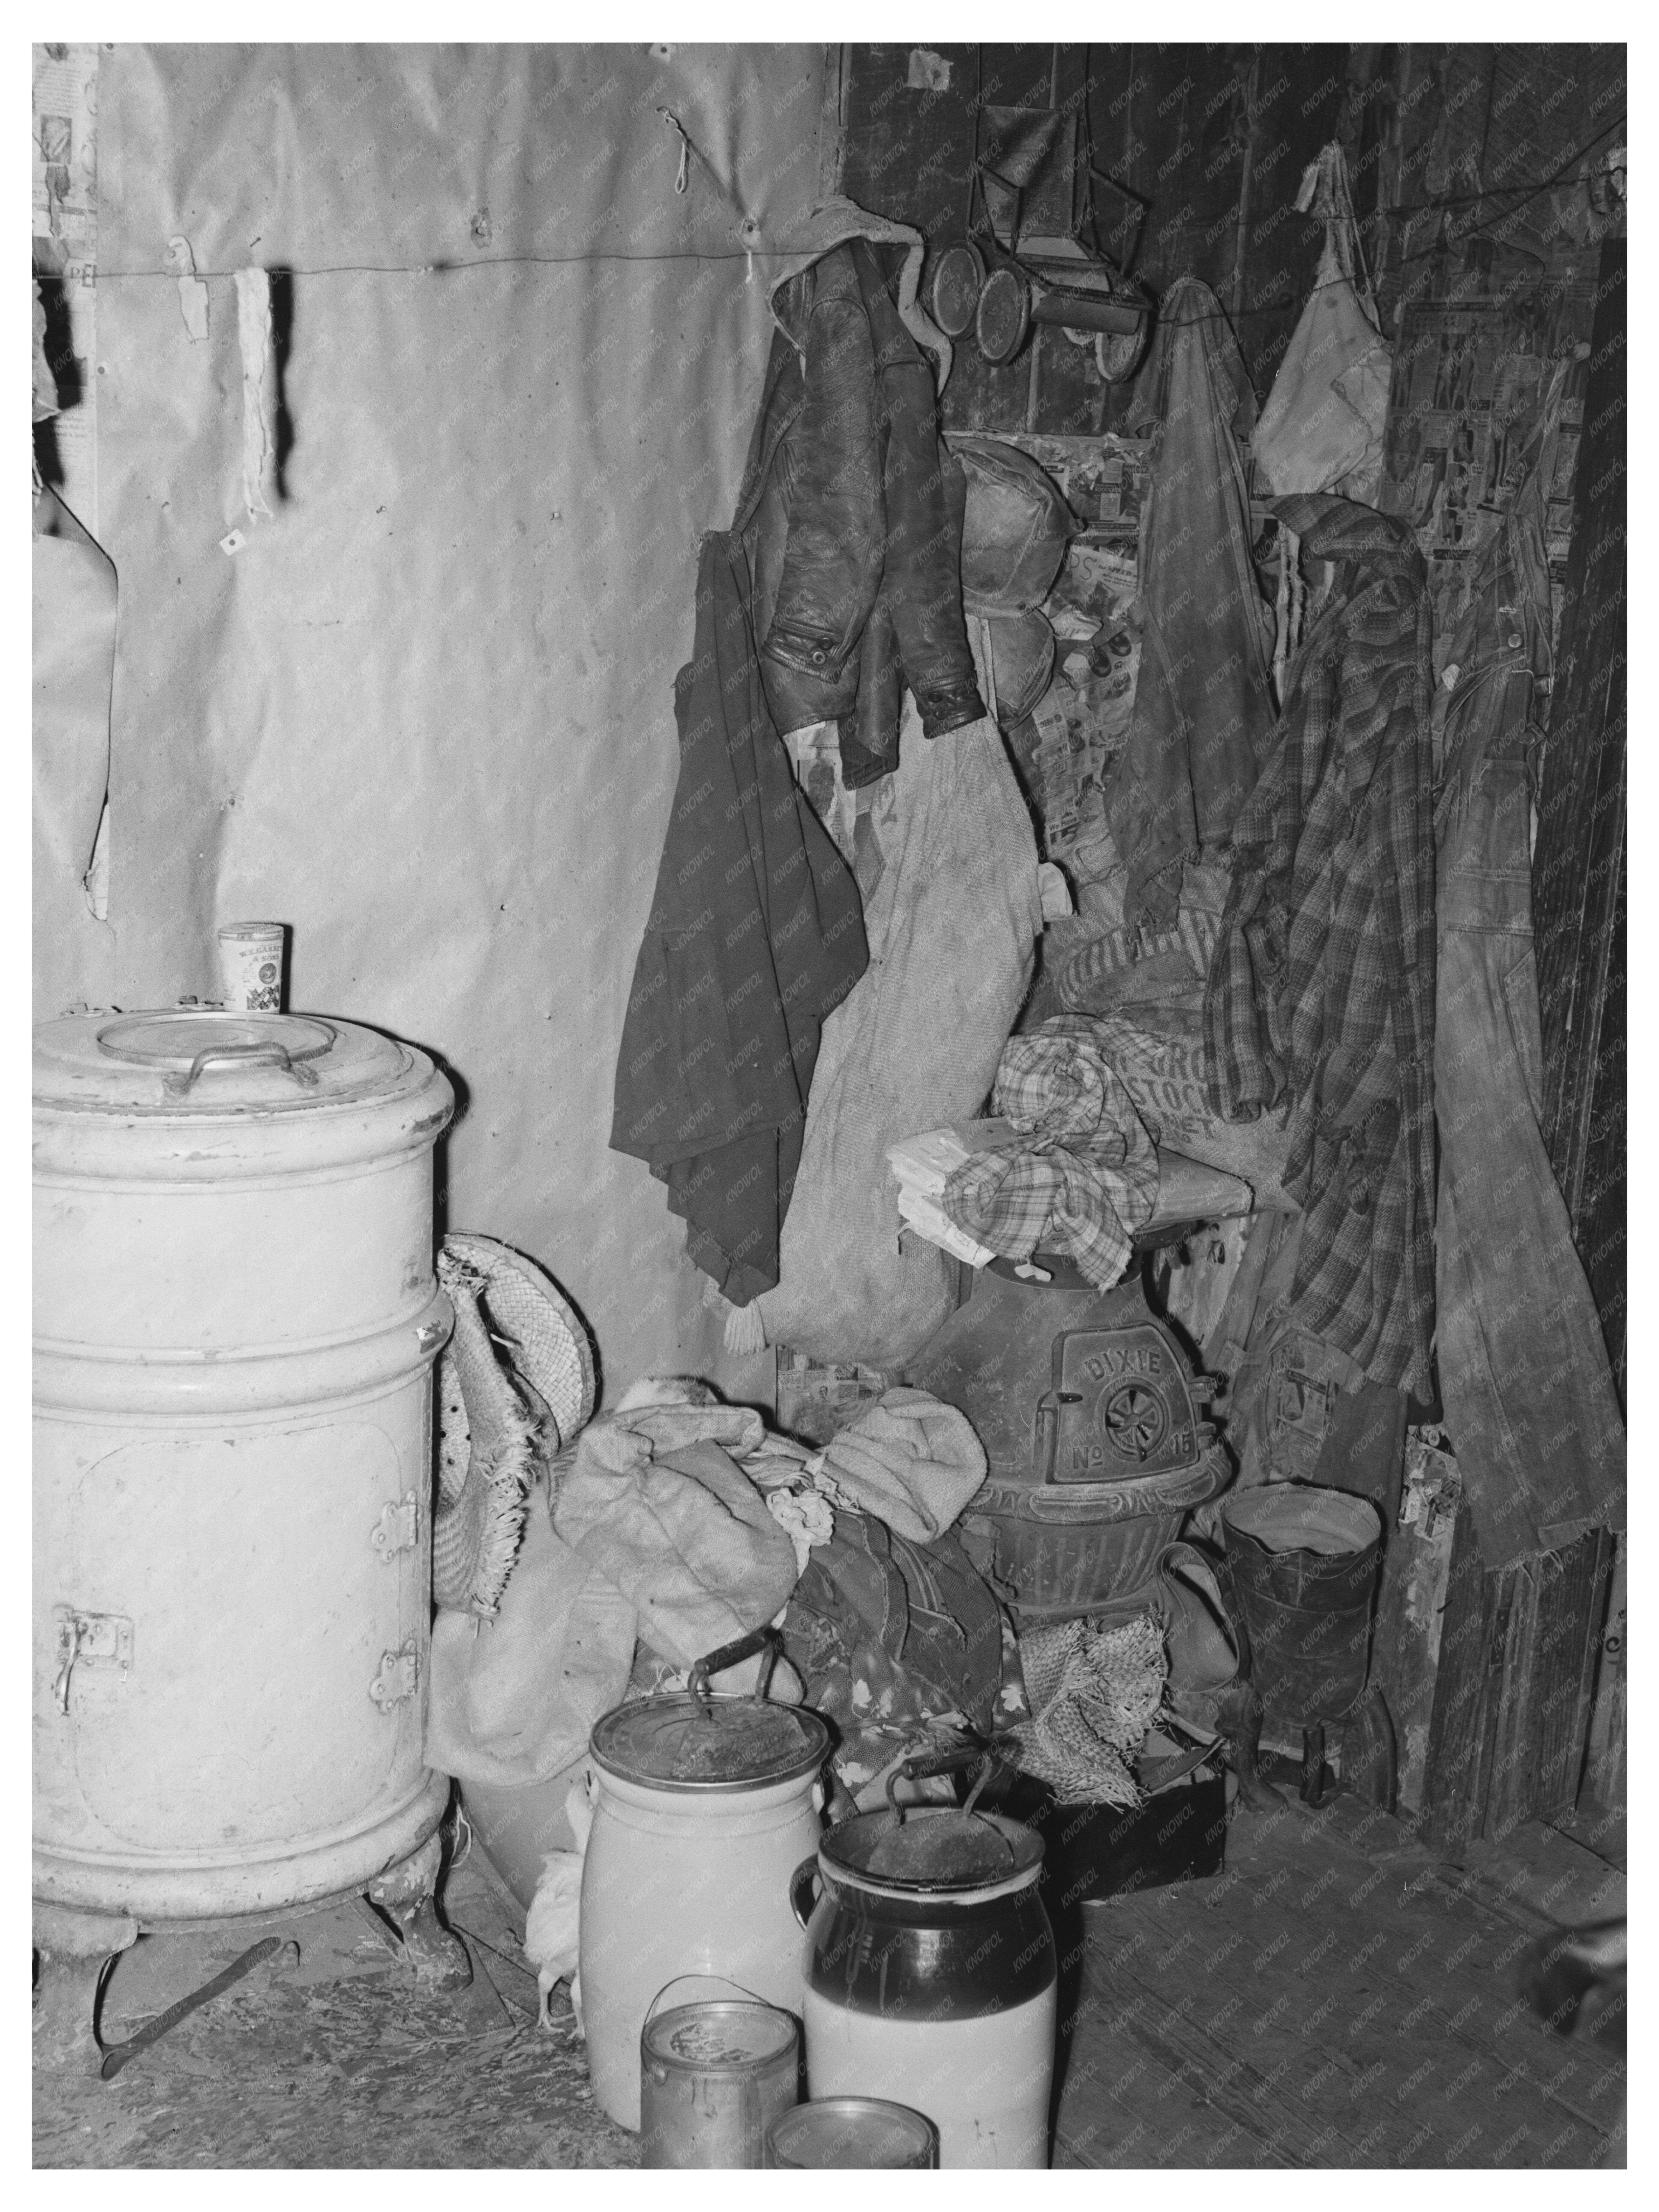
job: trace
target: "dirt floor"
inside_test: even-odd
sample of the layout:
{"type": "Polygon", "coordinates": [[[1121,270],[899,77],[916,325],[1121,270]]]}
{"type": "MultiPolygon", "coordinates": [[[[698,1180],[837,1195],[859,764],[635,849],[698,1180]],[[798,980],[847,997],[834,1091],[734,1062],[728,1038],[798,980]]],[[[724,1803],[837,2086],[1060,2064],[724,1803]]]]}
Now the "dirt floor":
{"type": "Polygon", "coordinates": [[[452,1870],[445,1897],[450,1924],[465,1941],[475,1970],[471,1989],[452,1994],[422,1994],[369,1906],[351,1903],[306,1917],[249,1923],[233,1932],[146,1936],[116,1962],[105,1985],[99,2028],[106,2047],[118,2043],[269,1933],[294,1940],[298,1964],[275,1960],[197,2012],[130,2062],[112,2081],[35,2068],[33,2162],[37,2167],[331,2168],[636,2167],[638,2140],[597,2111],[588,2086],[584,2049],[562,1990],[550,1999],[551,2031],[537,2027],[538,1987],[518,1945],[523,1922],[471,1859],[452,1870]]]}
{"type": "MultiPolygon", "coordinates": [[[[1574,2166],[1623,2161],[1623,2065],[1595,2049],[1554,2037],[1514,1999],[1520,1954],[1548,1926],[1624,1911],[1618,1836],[1595,1835],[1596,1848],[1534,1824],[1453,1869],[1419,1848],[1401,1825],[1340,1796],[1311,1812],[1289,1792],[1281,1814],[1236,1816],[1219,1877],[1079,1908],[1078,1927],[1056,1930],[1066,1956],[1056,2166],[1574,2166]]],[[[422,1996],[376,1917],[362,1905],[218,1933],[147,1936],[119,1960],[106,1982],[100,2027],[106,2045],[122,2039],[269,1931],[293,1938],[300,1955],[263,1966],[135,2057],[112,2081],[36,2069],[33,2162],[40,2167],[633,2167],[638,2142],[596,2112],[568,2001],[555,1994],[550,2033],[536,2027],[537,1989],[517,1945],[522,1922],[474,1853],[450,1874],[447,1908],[476,1966],[471,1990],[422,1996]]]]}

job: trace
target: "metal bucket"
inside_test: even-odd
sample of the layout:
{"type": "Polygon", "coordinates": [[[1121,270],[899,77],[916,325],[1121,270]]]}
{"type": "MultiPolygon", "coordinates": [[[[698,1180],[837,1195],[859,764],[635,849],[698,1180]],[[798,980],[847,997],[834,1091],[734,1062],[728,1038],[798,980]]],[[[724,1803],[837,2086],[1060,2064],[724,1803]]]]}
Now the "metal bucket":
{"type": "Polygon", "coordinates": [[[1221,1510],[1228,1569],[1248,1639],[1251,1674],[1271,1723],[1306,1727],[1347,1715],[1363,1696],[1367,1678],[1372,1610],[1381,1559],[1382,1524],[1372,1503],[1345,1492],[1289,1482],[1252,1487],[1231,1497],[1221,1510]]]}
{"type": "Polygon", "coordinates": [[[842,2169],[936,2168],[939,2165],[939,2132],[924,2115],[896,2102],[860,2096],[839,2096],[804,2104],[773,2123],[767,2133],[764,2164],[769,2169],[842,2169]]]}
{"type": "Polygon", "coordinates": [[[799,2030],[793,2015],[757,2001],[722,2000],[683,2004],[647,2018],[641,2036],[641,2163],[643,2169],[761,2168],[769,2125],[798,2103],[799,2082],[799,2030]]]}

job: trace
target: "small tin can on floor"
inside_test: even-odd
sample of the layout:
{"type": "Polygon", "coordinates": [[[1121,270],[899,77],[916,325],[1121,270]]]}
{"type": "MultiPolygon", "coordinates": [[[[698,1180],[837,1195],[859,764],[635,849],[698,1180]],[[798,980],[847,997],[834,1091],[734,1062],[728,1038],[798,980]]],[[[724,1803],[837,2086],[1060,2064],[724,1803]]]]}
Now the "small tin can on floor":
{"type": "Polygon", "coordinates": [[[761,2167],[768,2125],[798,2102],[801,2046],[798,2025],[791,2014],[759,2002],[720,2001],[679,2005],[648,2018],[641,2035],[641,2165],[647,2169],[761,2167]]]}
{"type": "Polygon", "coordinates": [[[896,2102],[860,2096],[841,2096],[808,2102],[774,2120],[767,2132],[764,2165],[769,2168],[828,2169],[938,2168],[939,2136],[933,2124],[922,2114],[896,2102]]]}

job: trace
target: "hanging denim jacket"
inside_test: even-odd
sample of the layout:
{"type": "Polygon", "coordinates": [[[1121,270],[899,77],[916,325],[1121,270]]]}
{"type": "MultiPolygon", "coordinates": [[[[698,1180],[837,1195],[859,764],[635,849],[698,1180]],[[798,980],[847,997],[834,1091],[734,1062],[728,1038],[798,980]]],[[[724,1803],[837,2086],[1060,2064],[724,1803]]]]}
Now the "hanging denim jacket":
{"type": "Polygon", "coordinates": [[[1549,594],[1534,477],[1500,526],[1482,561],[1469,606],[1450,646],[1437,696],[1438,951],[1433,1085],[1440,1149],[1436,1268],[1438,1364],[1442,1398],[1481,1553],[1488,1569],[1566,1544],[1591,1527],[1624,1525],[1626,1445],[1605,1341],[1539,1126],[1542,1054],[1530,907],[1528,744],[1537,739],[1536,696],[1550,670],[1549,594]]]}

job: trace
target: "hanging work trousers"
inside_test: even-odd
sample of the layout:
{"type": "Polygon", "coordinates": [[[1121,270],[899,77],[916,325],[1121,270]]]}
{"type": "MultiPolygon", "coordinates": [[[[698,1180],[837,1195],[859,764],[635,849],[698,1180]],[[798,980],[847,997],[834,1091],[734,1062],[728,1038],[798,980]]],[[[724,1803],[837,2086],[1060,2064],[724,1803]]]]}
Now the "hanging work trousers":
{"type": "Polygon", "coordinates": [[[1434,1081],[1440,1148],[1436,1271],[1438,1366],[1444,1413],[1486,1567],[1565,1545],[1590,1527],[1625,1525],[1626,1439],[1600,1322],[1539,1127],[1543,1065],[1531,915],[1527,744],[1534,737],[1534,688],[1548,668],[1548,587],[1534,496],[1522,494],[1486,555],[1472,604],[1450,647],[1442,770],[1437,811],[1438,945],[1434,1081]]]}

